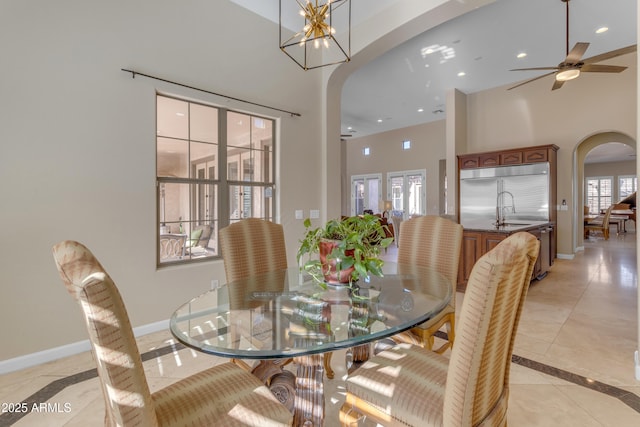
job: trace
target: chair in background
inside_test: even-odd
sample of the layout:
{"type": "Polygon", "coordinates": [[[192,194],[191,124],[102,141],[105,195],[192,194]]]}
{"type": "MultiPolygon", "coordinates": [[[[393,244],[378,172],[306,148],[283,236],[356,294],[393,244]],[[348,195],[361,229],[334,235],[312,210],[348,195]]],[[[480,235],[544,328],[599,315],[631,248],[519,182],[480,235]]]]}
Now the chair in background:
{"type": "Polygon", "coordinates": [[[441,353],[453,345],[455,337],[455,304],[458,269],[463,235],[463,226],[452,221],[438,216],[421,216],[402,222],[403,245],[398,248],[397,262],[399,266],[403,265],[414,265],[432,268],[442,274],[450,281],[452,288],[452,297],[450,302],[444,310],[429,320],[412,329],[407,333],[396,335],[393,340],[413,343],[417,343],[429,350],[433,349],[435,333],[446,324],[447,336],[447,342],[434,351],[441,353]]]}
{"type": "Polygon", "coordinates": [[[199,225],[193,227],[186,244],[187,250],[190,255],[198,256],[199,255],[206,255],[209,247],[209,242],[211,238],[213,227],[210,225],[199,225]]]}
{"type": "Polygon", "coordinates": [[[591,232],[597,232],[602,233],[605,240],[609,240],[609,235],[610,219],[611,215],[612,205],[606,211],[601,221],[596,220],[588,223],[584,225],[585,237],[589,237],[591,232]]]}
{"type": "Polygon", "coordinates": [[[401,224],[403,221],[403,217],[398,215],[393,215],[391,218],[394,229],[394,234],[396,245],[399,249],[400,234],[400,230],[401,224]]]}
{"type": "Polygon", "coordinates": [[[106,407],[105,426],[209,426],[215,423],[222,425],[267,425],[271,423],[282,426],[291,425],[292,417],[290,413],[257,378],[231,363],[218,365],[181,380],[153,393],[150,392],[140,355],[126,309],[116,285],[91,252],[82,244],[72,241],[64,241],[54,246],[53,253],[57,268],[68,291],[82,308],[100,380],[106,407]]]}
{"type": "Polygon", "coordinates": [[[340,411],[340,419],[343,426],[355,425],[363,415],[384,425],[435,426],[506,426],[509,389],[509,374],[514,341],[521,313],[539,248],[539,242],[531,233],[521,232],[509,236],[477,261],[470,276],[460,314],[457,341],[449,358],[412,344],[400,344],[375,356],[351,374],[347,380],[345,402],[340,411]]]}
{"type": "Polygon", "coordinates": [[[287,268],[286,248],[283,229],[282,225],[256,218],[247,218],[232,224],[220,230],[219,234],[221,254],[223,258],[227,284],[244,278],[287,268]]]}

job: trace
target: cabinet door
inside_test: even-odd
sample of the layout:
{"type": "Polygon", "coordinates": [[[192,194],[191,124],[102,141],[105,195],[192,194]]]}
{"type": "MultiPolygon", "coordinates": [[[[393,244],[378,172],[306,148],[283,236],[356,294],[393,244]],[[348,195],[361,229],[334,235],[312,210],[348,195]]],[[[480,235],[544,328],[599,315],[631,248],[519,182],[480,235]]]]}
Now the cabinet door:
{"type": "Polygon", "coordinates": [[[479,166],[479,156],[477,155],[470,155],[468,156],[459,156],[459,168],[462,169],[467,169],[478,168],[479,166]]]}
{"type": "Polygon", "coordinates": [[[522,163],[523,154],[522,151],[515,151],[511,152],[506,152],[502,154],[501,155],[501,164],[504,165],[517,165],[522,163]]]}
{"type": "Polygon", "coordinates": [[[459,265],[458,284],[458,291],[464,292],[471,272],[475,263],[482,255],[482,233],[469,231],[464,231],[461,250],[461,257],[459,265]]]}
{"type": "Polygon", "coordinates": [[[499,233],[485,233],[483,236],[482,246],[482,250],[483,250],[482,254],[486,253],[492,249],[508,236],[507,234],[499,233]]]}
{"type": "MultiPolygon", "coordinates": [[[[536,262],[532,275],[532,279],[540,275],[542,270],[542,260],[540,254],[540,252],[544,249],[541,244],[536,262]]],[[[541,241],[541,231],[542,230],[539,229],[535,230],[531,230],[528,232],[532,234],[536,237],[539,242],[541,241]]]]}
{"type": "Polygon", "coordinates": [[[524,158],[524,163],[541,162],[548,162],[548,150],[545,148],[539,148],[537,149],[524,150],[523,154],[524,158]]]}
{"type": "Polygon", "coordinates": [[[488,154],[483,154],[479,156],[479,166],[482,167],[489,167],[498,166],[500,163],[500,157],[499,153],[486,153],[488,154]]]}

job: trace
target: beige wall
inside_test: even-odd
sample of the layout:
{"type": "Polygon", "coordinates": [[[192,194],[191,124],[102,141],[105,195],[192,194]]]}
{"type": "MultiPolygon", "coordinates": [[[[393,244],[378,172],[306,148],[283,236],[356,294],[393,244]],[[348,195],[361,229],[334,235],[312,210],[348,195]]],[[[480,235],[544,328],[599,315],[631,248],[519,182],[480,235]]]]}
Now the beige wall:
{"type": "Polygon", "coordinates": [[[157,270],[154,250],[156,244],[155,157],[155,93],[159,92],[272,117],[278,121],[278,221],[284,225],[289,265],[295,263],[295,252],[303,230],[302,221],[294,219],[294,210],[321,209],[321,219],[340,211],[341,181],[345,169],[340,141],[340,86],[353,70],[397,44],[440,23],[494,0],[427,0],[403,4],[354,28],[351,63],[305,73],[277,49],[278,26],[229,2],[157,2],[153,0],[101,2],[35,0],[30,2],[5,2],[0,13],[0,49],[5,60],[0,85],[0,176],[5,184],[0,187],[0,223],[6,224],[3,235],[10,244],[0,246],[0,323],[8,326],[0,330],[0,368],[23,354],[40,361],[40,352],[87,340],[77,307],[64,291],[52,261],[51,246],[64,238],[78,240],[90,246],[115,279],[130,310],[134,327],[167,320],[177,305],[209,288],[212,280],[225,280],[221,261],[157,270]],[[299,117],[147,79],[122,72],[124,67],[230,96],[301,113],[299,117]]]}
{"type": "Polygon", "coordinates": [[[630,68],[621,74],[610,75],[584,74],[579,79],[566,83],[561,90],[551,91],[552,78],[546,78],[538,80],[520,88],[509,91],[504,87],[469,95],[469,104],[468,152],[483,151],[532,145],[555,144],[559,146],[558,157],[558,177],[557,198],[570,201],[570,211],[558,211],[558,253],[567,255],[574,254],[575,212],[573,180],[576,173],[573,164],[574,152],[582,141],[595,134],[613,131],[627,135],[636,140],[636,123],[637,117],[636,96],[637,76],[636,53],[614,59],[617,65],[626,65],[630,68]]]}
{"type": "MultiPolygon", "coordinates": [[[[628,70],[620,74],[610,75],[584,75],[575,81],[569,82],[560,90],[551,91],[552,78],[542,79],[510,92],[503,87],[467,95],[466,109],[454,108],[458,114],[466,117],[466,150],[457,138],[453,140],[458,154],[496,150],[518,147],[551,144],[558,145],[558,202],[565,198],[570,206],[569,211],[558,211],[558,251],[561,255],[572,256],[581,242],[581,235],[576,236],[576,224],[581,224],[581,217],[577,216],[575,203],[581,203],[573,186],[574,176],[579,178],[574,167],[574,153],[581,142],[591,139],[598,139],[601,143],[612,142],[611,138],[592,138],[599,134],[628,136],[619,141],[635,145],[637,112],[636,103],[637,69],[636,53],[616,58],[616,64],[629,66],[628,70]]],[[[411,157],[411,168],[426,168],[433,171],[432,156],[443,156],[447,137],[442,132],[453,132],[450,127],[445,131],[441,121],[431,126],[424,125],[357,139],[347,142],[349,156],[348,173],[373,173],[391,170],[383,160],[373,159],[374,153],[380,149],[380,159],[396,160],[391,142],[400,141],[407,135],[419,135],[418,140],[429,144],[420,147],[429,149],[411,157]],[[365,160],[358,152],[365,145],[372,146],[372,160],[365,160]]],[[[437,198],[429,199],[429,213],[438,212],[431,203],[439,203],[437,198]]],[[[435,195],[430,186],[429,193],[435,195]]]]}
{"type": "MultiPolygon", "coordinates": [[[[393,172],[422,169],[426,169],[427,205],[427,214],[439,215],[439,166],[440,160],[445,158],[445,120],[440,120],[435,122],[374,135],[362,138],[352,138],[345,140],[347,161],[346,174],[347,181],[354,175],[377,173],[382,173],[382,197],[386,200],[387,188],[387,173],[393,172]],[[411,150],[403,150],[401,144],[405,140],[411,140],[411,150]],[[363,149],[366,145],[371,148],[371,153],[368,157],[363,155],[363,149]]],[[[349,214],[349,205],[343,207],[343,213],[349,214]]]]}
{"type": "Polygon", "coordinates": [[[62,2],[4,2],[0,16],[0,49],[3,59],[0,93],[0,187],[0,220],[5,244],[0,245],[0,361],[88,339],[76,304],[68,296],[57,274],[51,254],[52,245],[66,238],[81,241],[93,250],[120,287],[134,327],[167,319],[179,304],[210,288],[211,279],[225,281],[221,261],[156,270],[155,131],[155,97],[156,91],[269,116],[279,120],[280,142],[277,163],[279,203],[279,220],[285,227],[289,263],[295,263],[295,250],[303,229],[302,222],[294,219],[294,209],[318,208],[321,193],[309,177],[321,176],[321,110],[322,79],[318,73],[306,73],[277,49],[278,26],[227,2],[197,2],[197,7],[187,7],[181,2],[89,2],[74,0],[62,2]],[[242,103],[124,73],[123,67],[236,97],[301,113],[302,118],[242,103]]]}

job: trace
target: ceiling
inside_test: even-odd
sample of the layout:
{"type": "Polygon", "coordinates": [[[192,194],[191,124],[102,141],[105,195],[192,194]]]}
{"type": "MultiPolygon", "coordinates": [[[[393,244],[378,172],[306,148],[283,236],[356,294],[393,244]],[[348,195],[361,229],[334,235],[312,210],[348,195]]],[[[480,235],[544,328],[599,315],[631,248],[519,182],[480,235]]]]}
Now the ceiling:
{"type": "MultiPolygon", "coordinates": [[[[343,87],[342,104],[342,133],[355,138],[446,118],[446,93],[454,88],[468,94],[502,86],[507,88],[525,80],[542,75],[547,71],[509,71],[510,69],[559,65],[566,57],[566,4],[560,0],[497,0],[428,31],[383,54],[350,75],[343,87]],[[523,52],[528,55],[520,60],[516,56],[523,52]]],[[[569,49],[578,41],[591,43],[583,58],[587,58],[612,50],[635,44],[637,37],[637,0],[571,0],[569,4],[569,49]],[[596,35],[596,29],[608,26],[608,31],[596,35]]],[[[411,0],[352,0],[352,27],[376,14],[383,13],[411,0]]],[[[278,0],[273,0],[231,0],[273,21],[278,22],[278,0]]],[[[616,74],[589,73],[565,85],[616,78],[616,74]]],[[[635,72],[635,61],[620,57],[604,62],[608,64],[630,65],[630,69],[623,72],[635,72]]],[[[551,93],[553,75],[539,80],[548,84],[550,96],[554,96],[563,89],[551,93]]],[[[282,4],[295,4],[293,0],[282,4]]]]}

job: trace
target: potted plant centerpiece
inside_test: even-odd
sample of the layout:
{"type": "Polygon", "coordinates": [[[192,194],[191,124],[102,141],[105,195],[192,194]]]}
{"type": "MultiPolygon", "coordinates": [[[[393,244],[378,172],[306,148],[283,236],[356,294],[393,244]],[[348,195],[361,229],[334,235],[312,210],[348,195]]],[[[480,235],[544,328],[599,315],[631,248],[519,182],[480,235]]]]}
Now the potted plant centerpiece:
{"type": "Polygon", "coordinates": [[[298,265],[305,254],[310,257],[302,266],[316,281],[333,284],[351,283],[369,275],[382,276],[383,261],[379,258],[380,250],[387,247],[392,241],[392,237],[386,237],[387,233],[379,218],[373,215],[366,215],[348,217],[341,220],[329,220],[323,227],[313,228],[310,219],[306,219],[304,223],[306,230],[297,254],[298,265]],[[318,258],[313,257],[318,253],[318,258]]]}

